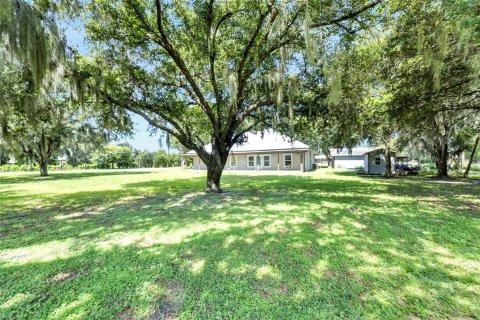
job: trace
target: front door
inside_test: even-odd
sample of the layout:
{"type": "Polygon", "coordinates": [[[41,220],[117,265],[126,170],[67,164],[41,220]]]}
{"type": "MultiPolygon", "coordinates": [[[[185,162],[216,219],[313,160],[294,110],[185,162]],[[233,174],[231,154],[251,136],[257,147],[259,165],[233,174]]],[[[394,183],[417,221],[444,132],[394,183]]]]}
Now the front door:
{"type": "Polygon", "coordinates": [[[271,168],[272,163],[272,159],[271,155],[262,155],[261,158],[261,162],[260,164],[261,168],[265,168],[266,169],[271,168]]]}
{"type": "Polygon", "coordinates": [[[247,168],[250,169],[255,169],[256,167],[256,156],[252,155],[248,155],[247,158],[247,168]]]}

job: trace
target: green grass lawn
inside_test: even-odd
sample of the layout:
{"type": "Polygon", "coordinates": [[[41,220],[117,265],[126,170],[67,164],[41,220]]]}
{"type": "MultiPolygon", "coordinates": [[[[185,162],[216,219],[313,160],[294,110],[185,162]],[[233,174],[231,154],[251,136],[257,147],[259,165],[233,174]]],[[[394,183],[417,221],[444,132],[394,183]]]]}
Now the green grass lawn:
{"type": "Polygon", "coordinates": [[[349,173],[328,171],[291,175],[225,173],[222,186],[230,191],[220,195],[199,193],[204,185],[204,175],[188,171],[157,172],[56,173],[44,179],[31,175],[0,175],[0,319],[331,319],[335,318],[398,319],[480,318],[480,184],[465,182],[443,182],[418,178],[385,180],[373,177],[356,177],[349,173]]]}

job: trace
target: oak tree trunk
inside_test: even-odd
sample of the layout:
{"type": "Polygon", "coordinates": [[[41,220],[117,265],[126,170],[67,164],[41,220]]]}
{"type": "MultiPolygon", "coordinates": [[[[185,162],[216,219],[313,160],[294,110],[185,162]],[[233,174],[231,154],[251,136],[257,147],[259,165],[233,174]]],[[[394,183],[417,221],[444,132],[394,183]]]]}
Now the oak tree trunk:
{"type": "Polygon", "coordinates": [[[213,144],[212,145],[213,149],[212,153],[207,161],[204,161],[207,167],[207,180],[205,190],[205,192],[213,192],[220,193],[223,191],[221,188],[220,182],[224,167],[226,163],[228,156],[228,149],[223,149],[213,144]]]}
{"type": "Polygon", "coordinates": [[[42,160],[37,161],[39,162],[40,172],[40,176],[48,176],[48,161],[42,160]]]}
{"type": "Polygon", "coordinates": [[[332,167],[333,167],[333,163],[332,158],[330,155],[326,155],[327,162],[327,166],[332,167]]]}
{"type": "Polygon", "coordinates": [[[221,193],[222,191],[220,183],[221,178],[223,171],[223,167],[218,166],[215,162],[213,162],[209,165],[207,165],[207,180],[206,185],[205,192],[212,192],[221,193]]]}
{"type": "Polygon", "coordinates": [[[384,176],[387,178],[391,178],[393,176],[392,173],[391,153],[391,150],[389,145],[387,145],[384,150],[385,150],[385,172],[384,176]]]}
{"type": "Polygon", "coordinates": [[[464,178],[468,178],[469,172],[471,168],[471,165],[472,163],[477,149],[480,141],[480,136],[477,136],[472,153],[471,153],[469,161],[466,169],[463,176],[464,178]]]}
{"type": "Polygon", "coordinates": [[[449,155],[448,148],[448,144],[444,138],[442,143],[439,147],[437,151],[437,158],[436,162],[437,170],[437,177],[448,177],[448,159],[449,155]]]}

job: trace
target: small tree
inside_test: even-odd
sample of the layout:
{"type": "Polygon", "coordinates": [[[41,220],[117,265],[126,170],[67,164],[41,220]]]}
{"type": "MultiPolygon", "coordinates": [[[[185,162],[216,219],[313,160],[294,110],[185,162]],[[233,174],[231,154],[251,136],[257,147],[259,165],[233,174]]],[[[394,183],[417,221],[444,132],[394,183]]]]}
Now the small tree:
{"type": "MultiPolygon", "coordinates": [[[[74,54],[66,51],[66,43],[63,36],[58,30],[54,13],[48,1],[39,1],[7,0],[0,3],[0,138],[13,152],[30,161],[34,160],[39,164],[41,176],[48,176],[48,163],[61,152],[68,153],[68,147],[79,142],[105,136],[106,132],[114,128],[120,128],[116,114],[107,111],[108,107],[99,108],[91,102],[90,96],[79,94],[81,85],[74,67],[74,54]],[[106,129],[98,129],[98,125],[103,125],[106,129]]],[[[128,127],[129,122],[124,123],[123,129],[128,127]]]]}
{"type": "Polygon", "coordinates": [[[135,159],[135,161],[138,167],[145,168],[152,168],[154,164],[154,158],[155,154],[152,152],[146,151],[142,151],[144,152],[139,152],[135,159]]]}
{"type": "Polygon", "coordinates": [[[116,167],[122,169],[127,168],[131,168],[135,167],[135,160],[133,156],[133,148],[123,145],[108,145],[102,150],[97,151],[92,154],[92,161],[97,168],[106,169],[110,168],[112,169],[116,167]]]}
{"type": "Polygon", "coordinates": [[[0,69],[1,76],[0,81],[0,91],[3,91],[3,98],[6,103],[6,109],[1,113],[2,131],[2,136],[7,145],[18,153],[24,154],[28,159],[34,159],[39,164],[41,176],[48,176],[48,163],[58,152],[64,141],[68,139],[80,118],[79,112],[71,105],[67,92],[62,84],[55,84],[51,77],[44,79],[41,87],[37,90],[30,70],[14,64],[9,64],[0,69]]]}

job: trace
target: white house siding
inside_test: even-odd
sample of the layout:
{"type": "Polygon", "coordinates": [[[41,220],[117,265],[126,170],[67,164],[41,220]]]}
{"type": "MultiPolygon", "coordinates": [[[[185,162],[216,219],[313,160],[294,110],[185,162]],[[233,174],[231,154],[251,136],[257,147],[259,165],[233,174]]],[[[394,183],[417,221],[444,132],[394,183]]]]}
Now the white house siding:
{"type": "Polygon", "coordinates": [[[335,156],[334,159],[334,168],[343,169],[354,169],[357,167],[364,167],[365,165],[365,159],[364,155],[349,155],[347,156],[335,156]]]}
{"type": "Polygon", "coordinates": [[[193,169],[196,170],[206,170],[206,166],[203,162],[198,156],[194,156],[193,159],[193,169]]]}
{"type": "MultiPolygon", "coordinates": [[[[386,169],[385,158],[384,153],[383,155],[383,150],[378,150],[367,154],[368,158],[368,166],[364,168],[367,170],[369,174],[384,174],[386,169]],[[376,164],[375,161],[377,157],[380,158],[380,164],[376,164]]],[[[392,173],[394,172],[395,162],[395,161],[394,157],[391,157],[392,173]]]]}
{"type": "MultiPolygon", "coordinates": [[[[225,170],[232,170],[273,171],[306,171],[312,169],[312,154],[310,151],[306,152],[300,152],[277,152],[263,153],[255,152],[243,154],[230,154],[225,165],[225,170]],[[292,164],[289,168],[285,166],[285,155],[291,155],[292,164]],[[248,156],[254,156],[255,162],[255,166],[253,167],[248,166],[248,156]],[[270,166],[264,166],[264,156],[270,156],[270,166]],[[231,157],[236,157],[236,167],[232,167],[231,157]]],[[[193,156],[193,166],[194,170],[207,170],[206,165],[200,160],[198,156],[193,156]]]]}

